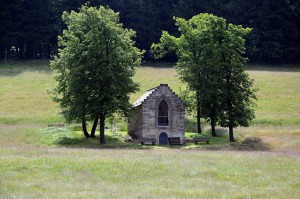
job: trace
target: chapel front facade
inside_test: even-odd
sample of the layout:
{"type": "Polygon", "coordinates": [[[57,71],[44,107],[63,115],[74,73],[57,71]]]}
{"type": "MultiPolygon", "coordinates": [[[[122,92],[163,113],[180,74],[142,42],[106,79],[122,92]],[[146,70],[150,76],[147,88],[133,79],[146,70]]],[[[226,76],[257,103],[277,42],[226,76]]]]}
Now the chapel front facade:
{"type": "Polygon", "coordinates": [[[167,84],[162,84],[159,86],[149,90],[133,104],[131,115],[129,119],[128,128],[128,133],[132,138],[137,139],[141,139],[145,138],[150,139],[155,139],[155,144],[168,144],[170,140],[174,138],[178,140],[180,139],[180,143],[183,144],[184,142],[184,130],[185,108],[184,104],[180,98],[173,92],[167,84]]]}

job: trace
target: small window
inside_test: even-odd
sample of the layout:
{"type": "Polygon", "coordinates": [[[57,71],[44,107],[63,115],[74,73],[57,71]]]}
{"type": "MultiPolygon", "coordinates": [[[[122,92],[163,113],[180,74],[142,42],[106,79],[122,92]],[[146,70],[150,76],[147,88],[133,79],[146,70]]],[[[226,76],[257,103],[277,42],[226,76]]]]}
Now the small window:
{"type": "Polygon", "coordinates": [[[166,101],[164,100],[162,100],[159,105],[158,110],[158,126],[169,126],[168,111],[169,111],[168,109],[168,105],[166,101]]]}

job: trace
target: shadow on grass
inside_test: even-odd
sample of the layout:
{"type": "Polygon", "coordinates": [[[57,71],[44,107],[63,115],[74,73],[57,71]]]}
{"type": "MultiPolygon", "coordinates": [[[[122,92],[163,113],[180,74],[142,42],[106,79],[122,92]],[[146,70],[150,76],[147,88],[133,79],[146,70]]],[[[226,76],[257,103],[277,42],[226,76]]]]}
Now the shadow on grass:
{"type": "Polygon", "coordinates": [[[228,129],[222,128],[216,128],[216,132],[217,136],[212,138],[211,134],[211,130],[206,130],[201,134],[193,133],[189,133],[188,137],[190,138],[199,137],[208,137],[210,138],[210,142],[209,144],[203,143],[198,143],[196,146],[195,144],[191,142],[186,144],[186,147],[182,147],[185,148],[195,149],[216,150],[228,150],[249,151],[269,151],[271,150],[271,146],[263,141],[261,138],[257,137],[239,138],[238,141],[234,142],[230,142],[229,140],[228,129]]]}
{"type": "Polygon", "coordinates": [[[74,148],[99,149],[149,149],[162,148],[171,149],[194,150],[212,150],[219,151],[226,150],[249,151],[270,151],[271,149],[269,145],[263,142],[260,138],[256,137],[251,137],[244,140],[240,142],[234,142],[232,143],[228,141],[228,138],[220,137],[211,137],[211,141],[209,144],[203,143],[198,143],[197,145],[192,142],[186,143],[182,145],[142,145],[136,141],[128,143],[121,140],[119,138],[108,135],[106,135],[106,144],[100,145],[98,137],[93,139],[89,138],[76,138],[62,137],[57,139],[56,144],[60,146],[74,148]]]}
{"type": "Polygon", "coordinates": [[[49,65],[49,60],[35,60],[33,61],[23,61],[25,62],[17,61],[13,61],[5,62],[1,61],[0,64],[0,77],[7,77],[5,76],[11,77],[16,76],[25,72],[31,72],[48,73],[50,74],[51,73],[51,69],[49,65]]]}
{"type": "Polygon", "coordinates": [[[83,138],[85,137],[79,138],[61,137],[56,140],[55,143],[56,144],[60,146],[73,148],[77,148],[98,149],[149,149],[153,148],[153,146],[149,146],[141,145],[137,143],[128,143],[124,141],[117,137],[110,135],[105,135],[105,142],[107,142],[103,145],[100,145],[100,142],[99,137],[93,138],[83,138]]]}
{"type": "Polygon", "coordinates": [[[182,145],[141,145],[139,141],[133,140],[125,142],[125,136],[117,133],[113,134],[107,133],[105,134],[105,138],[106,144],[100,145],[99,137],[93,138],[86,138],[81,135],[77,134],[77,136],[71,135],[66,129],[48,128],[44,133],[53,138],[53,143],[59,146],[74,148],[101,149],[148,149],[161,148],[176,149],[180,149],[187,150],[185,149],[204,150],[221,150],[260,151],[267,151],[271,150],[271,147],[258,137],[250,137],[237,142],[229,142],[228,131],[225,129],[220,128],[216,130],[217,137],[212,137],[210,130],[205,130],[202,134],[194,133],[186,133],[186,143],[182,145]],[[210,137],[210,143],[203,142],[196,144],[192,141],[194,137],[210,137]]]}
{"type": "Polygon", "coordinates": [[[271,149],[270,145],[266,143],[263,142],[261,138],[257,137],[249,137],[247,138],[241,142],[237,142],[231,143],[231,146],[236,149],[238,150],[242,150],[259,151],[270,151],[271,149]]]}

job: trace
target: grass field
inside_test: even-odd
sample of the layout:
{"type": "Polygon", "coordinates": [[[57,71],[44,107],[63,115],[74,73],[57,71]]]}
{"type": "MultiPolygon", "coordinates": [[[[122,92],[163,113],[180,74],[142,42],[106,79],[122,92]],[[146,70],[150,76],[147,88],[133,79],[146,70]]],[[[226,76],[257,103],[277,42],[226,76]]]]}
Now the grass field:
{"type": "MultiPolygon", "coordinates": [[[[154,198],[299,198],[300,188],[300,69],[295,67],[290,68],[259,66],[250,66],[248,71],[251,77],[255,79],[255,86],[259,89],[257,96],[256,118],[250,128],[236,128],[235,134],[239,141],[233,144],[229,143],[226,129],[218,128],[219,137],[212,139],[211,145],[201,144],[197,146],[192,144],[176,147],[143,146],[125,143],[122,138],[127,132],[107,133],[108,145],[99,147],[98,140],[84,139],[77,124],[62,128],[48,128],[47,124],[64,123],[59,114],[59,107],[51,101],[46,89],[51,89],[55,84],[47,61],[0,64],[0,198],[154,198]]],[[[162,83],[168,83],[173,90],[178,92],[180,88],[186,87],[178,80],[175,69],[168,67],[151,67],[143,66],[136,71],[135,81],[140,82],[141,91],[131,96],[132,102],[147,90],[162,83]]],[[[185,136],[193,136],[196,134],[188,131],[185,136]]],[[[207,125],[205,134],[209,136],[209,130],[207,125]]]]}
{"type": "Polygon", "coordinates": [[[298,198],[300,193],[299,186],[299,178],[300,174],[299,167],[300,161],[299,157],[281,155],[270,152],[239,152],[180,150],[176,149],[152,150],[106,150],[48,148],[30,147],[12,147],[10,148],[2,148],[0,152],[1,176],[0,197],[5,198],[298,198]]]}

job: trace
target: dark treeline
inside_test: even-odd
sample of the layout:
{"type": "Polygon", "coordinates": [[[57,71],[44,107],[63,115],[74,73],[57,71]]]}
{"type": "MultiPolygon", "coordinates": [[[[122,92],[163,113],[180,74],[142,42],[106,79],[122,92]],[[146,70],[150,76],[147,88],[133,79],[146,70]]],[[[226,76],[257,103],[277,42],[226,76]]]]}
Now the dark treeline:
{"type": "MultiPolygon", "coordinates": [[[[262,62],[271,64],[280,63],[293,63],[300,62],[300,5],[299,0],[254,0],[250,1],[246,0],[90,0],[90,5],[94,6],[103,5],[109,6],[116,11],[120,12],[121,21],[126,27],[134,29],[137,33],[136,43],[139,48],[146,50],[145,59],[151,59],[149,48],[153,42],[158,42],[162,30],[168,30],[171,34],[176,35],[177,31],[174,25],[173,16],[182,17],[188,19],[196,14],[205,12],[214,14],[226,18],[229,23],[240,24],[246,27],[254,28],[247,42],[247,55],[252,62],[262,62]]],[[[15,59],[19,60],[49,58],[57,53],[57,37],[61,32],[64,27],[61,17],[63,11],[77,10],[83,4],[87,2],[86,0],[0,0],[0,60],[7,60],[15,59]]],[[[170,60],[174,60],[175,56],[171,54],[164,59],[170,60]]]]}

